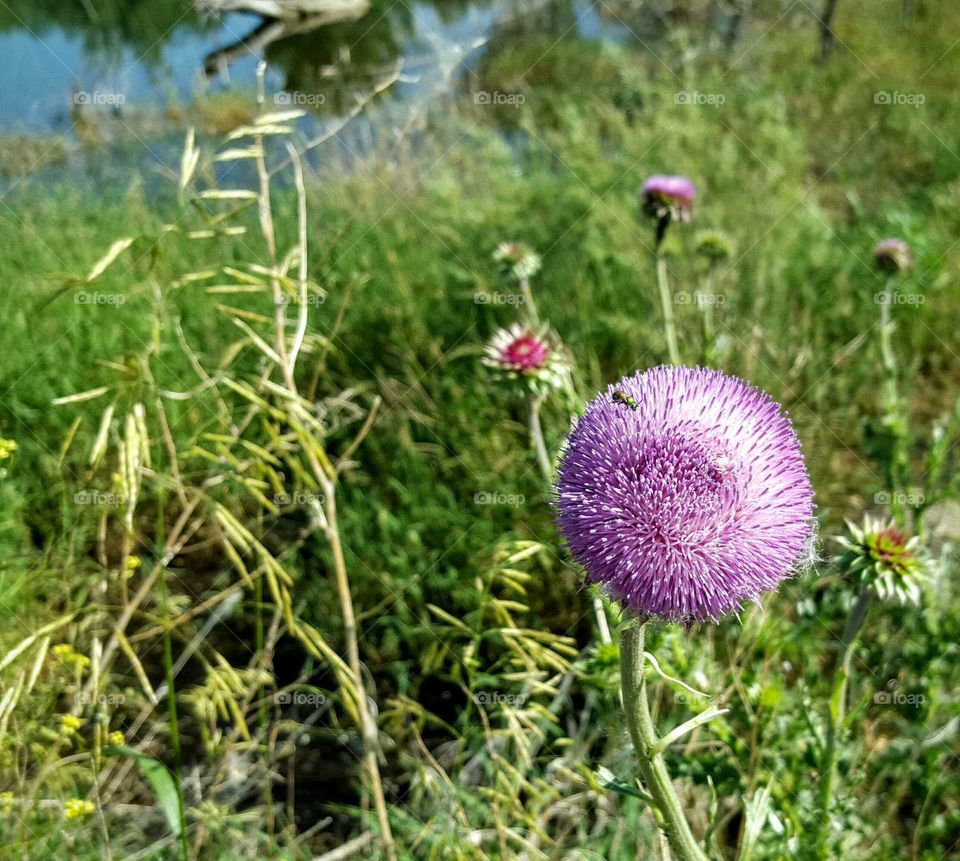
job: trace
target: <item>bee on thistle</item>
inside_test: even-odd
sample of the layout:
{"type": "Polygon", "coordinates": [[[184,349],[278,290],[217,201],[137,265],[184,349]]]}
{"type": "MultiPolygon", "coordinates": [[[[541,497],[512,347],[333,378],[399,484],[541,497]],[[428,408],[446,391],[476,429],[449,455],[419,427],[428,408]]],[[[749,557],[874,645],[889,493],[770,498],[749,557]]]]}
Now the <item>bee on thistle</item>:
{"type": "Polygon", "coordinates": [[[612,400],[616,403],[622,404],[627,406],[634,410],[638,410],[638,405],[635,399],[622,390],[618,389],[612,393],[612,400]]]}

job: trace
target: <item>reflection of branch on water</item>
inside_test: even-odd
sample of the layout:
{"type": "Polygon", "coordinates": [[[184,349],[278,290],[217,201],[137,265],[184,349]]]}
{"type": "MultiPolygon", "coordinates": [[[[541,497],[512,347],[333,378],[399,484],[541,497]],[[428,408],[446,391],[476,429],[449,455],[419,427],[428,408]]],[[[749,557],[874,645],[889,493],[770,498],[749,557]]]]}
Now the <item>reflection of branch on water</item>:
{"type": "Polygon", "coordinates": [[[358,7],[362,7],[361,15],[365,13],[369,7],[369,0],[196,0],[195,4],[201,11],[227,12],[232,11],[246,11],[258,14],[266,18],[294,20],[310,17],[330,16],[330,21],[342,20],[355,14],[358,7]]]}
{"type": "MultiPolygon", "coordinates": [[[[316,137],[310,140],[299,149],[300,154],[304,154],[330,140],[336,136],[372,102],[376,97],[387,90],[401,79],[401,73],[404,65],[401,60],[389,75],[372,88],[363,98],[359,99],[352,109],[335,124],[316,137]]],[[[292,163],[292,158],[288,157],[273,168],[270,172],[271,177],[292,163]]]]}
{"type": "Polygon", "coordinates": [[[286,12],[273,8],[278,6],[277,0],[198,0],[204,8],[222,10],[244,9],[264,15],[266,19],[249,34],[230,45],[209,54],[204,61],[205,73],[209,76],[216,74],[223,76],[235,61],[246,55],[262,55],[273,42],[293,36],[308,33],[325,25],[361,19],[370,9],[370,0],[342,0],[311,2],[304,0],[282,4],[286,12]],[[290,8],[299,8],[300,14],[290,15],[290,8]],[[314,12],[305,14],[311,7],[314,12]]]}

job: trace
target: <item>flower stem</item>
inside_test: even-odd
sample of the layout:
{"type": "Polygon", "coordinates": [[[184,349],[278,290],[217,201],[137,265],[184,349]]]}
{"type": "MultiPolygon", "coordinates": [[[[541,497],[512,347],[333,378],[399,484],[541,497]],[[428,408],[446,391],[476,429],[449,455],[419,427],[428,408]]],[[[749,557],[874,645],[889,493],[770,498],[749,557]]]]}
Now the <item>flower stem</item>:
{"type": "Polygon", "coordinates": [[[673,302],[669,287],[667,271],[667,265],[665,257],[657,251],[656,256],[656,271],[662,309],[664,328],[670,362],[674,365],[679,365],[680,361],[673,310],[673,302]]]}
{"type": "Polygon", "coordinates": [[[706,283],[706,294],[702,301],[703,327],[703,361],[705,365],[712,365],[716,358],[716,350],[714,318],[714,307],[716,299],[716,263],[710,262],[706,283]]]}
{"type": "Polygon", "coordinates": [[[680,861],[708,861],[707,856],[694,837],[668,773],[662,752],[657,750],[658,741],[647,699],[644,660],[645,621],[634,616],[627,623],[621,633],[621,688],[624,709],[631,738],[635,749],[644,787],[654,801],[658,820],[666,836],[673,855],[680,861]]]}
{"type": "Polygon", "coordinates": [[[898,389],[896,360],[892,343],[893,330],[892,313],[894,276],[890,276],[886,283],[880,308],[880,351],[885,374],[883,405],[883,419],[892,436],[891,450],[887,469],[894,514],[898,522],[902,524],[904,515],[900,492],[906,492],[905,481],[908,470],[908,463],[904,411],[898,389]]]}
{"type": "Polygon", "coordinates": [[[821,773],[821,815],[817,829],[817,858],[827,859],[830,815],[837,772],[838,746],[846,716],[846,697],[853,649],[863,625],[874,592],[867,587],[861,591],[845,625],[835,667],[831,697],[829,703],[826,738],[821,773]]]}
{"type": "MultiPolygon", "coordinates": [[[[178,710],[172,652],[172,642],[168,609],[164,607],[165,627],[163,638],[163,664],[167,689],[168,711],[168,722],[170,733],[170,742],[173,759],[173,773],[176,792],[177,810],[179,822],[179,842],[180,858],[185,861],[189,858],[189,848],[182,779],[182,756],[179,731],[178,710]]],[[[169,589],[166,596],[169,598],[169,589]]]]}
{"type": "Polygon", "coordinates": [[[539,466],[544,477],[549,483],[552,479],[553,469],[551,461],[545,442],[540,416],[540,411],[543,401],[543,396],[536,395],[531,398],[530,405],[529,428],[539,466]]]}
{"type": "Polygon", "coordinates": [[[540,322],[529,281],[528,277],[519,278],[519,285],[528,316],[532,325],[536,327],[540,322]]]}

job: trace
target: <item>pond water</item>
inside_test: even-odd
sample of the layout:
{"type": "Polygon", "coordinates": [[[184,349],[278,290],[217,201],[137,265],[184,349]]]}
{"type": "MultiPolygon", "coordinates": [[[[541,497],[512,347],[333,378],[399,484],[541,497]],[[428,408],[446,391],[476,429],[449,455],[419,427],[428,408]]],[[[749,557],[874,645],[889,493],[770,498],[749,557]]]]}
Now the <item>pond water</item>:
{"type": "MultiPolygon", "coordinates": [[[[355,156],[377,139],[376,131],[404,125],[402,114],[478,84],[471,73],[491,45],[500,50],[532,34],[630,43],[631,50],[649,51],[664,25],[641,0],[610,0],[600,5],[583,0],[369,0],[369,8],[337,22],[280,24],[247,12],[200,12],[187,0],[6,0],[0,4],[0,51],[7,60],[0,72],[0,187],[10,188],[26,175],[102,181],[129,176],[132,170],[156,177],[176,165],[185,130],[191,126],[218,136],[253,117],[257,64],[265,59],[267,104],[283,111],[296,106],[309,112],[298,128],[301,144],[338,131],[333,147],[355,156]],[[351,119],[347,133],[338,133],[345,120],[351,119]]],[[[313,152],[313,165],[324,156],[313,152]]]]}

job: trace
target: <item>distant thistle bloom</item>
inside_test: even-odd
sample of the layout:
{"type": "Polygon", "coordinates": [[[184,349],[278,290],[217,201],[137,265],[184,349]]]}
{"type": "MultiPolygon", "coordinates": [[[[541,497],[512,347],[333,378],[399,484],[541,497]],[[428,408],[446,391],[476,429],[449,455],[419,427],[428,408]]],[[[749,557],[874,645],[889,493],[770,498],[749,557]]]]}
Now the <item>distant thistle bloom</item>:
{"type": "Polygon", "coordinates": [[[518,242],[504,242],[499,245],[494,253],[494,260],[502,266],[506,273],[518,280],[529,278],[536,274],[541,268],[541,258],[526,245],[518,242]]]}
{"type": "Polygon", "coordinates": [[[848,522],[849,538],[841,537],[837,539],[845,551],[837,561],[847,573],[859,577],[863,587],[872,587],[881,600],[892,598],[902,604],[910,603],[919,604],[921,593],[921,584],[926,575],[926,562],[918,537],[909,537],[891,523],[877,520],[867,516],[861,528],[848,522]]]}
{"type": "Polygon", "coordinates": [[[545,327],[536,330],[516,322],[510,328],[497,330],[484,349],[483,363],[510,379],[525,379],[535,388],[560,387],[569,371],[569,364],[561,349],[545,327]]]}
{"type": "Polygon", "coordinates": [[[875,264],[879,270],[889,273],[901,272],[911,267],[914,261],[910,247],[905,241],[895,238],[889,238],[878,243],[874,248],[874,256],[875,264]]]}
{"type": "Polygon", "coordinates": [[[692,214],[692,208],[696,193],[693,183],[687,177],[655,175],[646,180],[641,190],[642,206],[645,213],[659,219],[669,216],[672,221],[689,221],[692,214]]]}
{"type": "Polygon", "coordinates": [[[810,553],[813,536],[813,494],[797,438],[780,408],[769,396],[736,378],[708,369],[664,366],[626,377],[593,400],[572,432],[560,464],[556,488],[559,526],[575,559],[586,568],[588,581],[604,584],[612,596],[638,612],[671,620],[714,620],[779,585],[810,553]]]}

